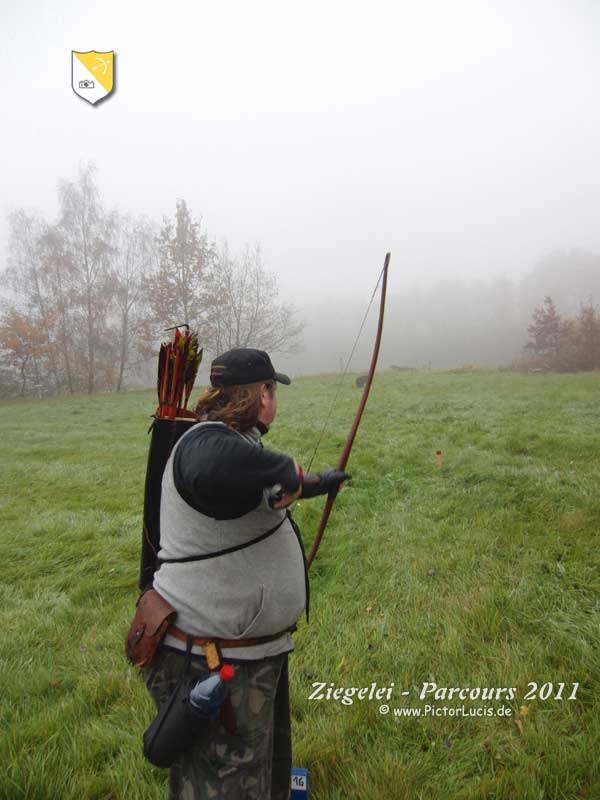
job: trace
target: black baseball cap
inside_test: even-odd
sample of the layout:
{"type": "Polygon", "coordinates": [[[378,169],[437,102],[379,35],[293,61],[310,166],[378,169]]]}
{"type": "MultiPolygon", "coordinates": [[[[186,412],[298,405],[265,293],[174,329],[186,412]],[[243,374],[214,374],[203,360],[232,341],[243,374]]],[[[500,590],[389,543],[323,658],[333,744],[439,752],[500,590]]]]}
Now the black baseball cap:
{"type": "Polygon", "coordinates": [[[212,387],[240,385],[272,380],[288,385],[291,383],[291,379],[286,375],[275,371],[269,356],[266,352],[257,349],[235,348],[215,358],[211,364],[210,380],[212,387]]]}

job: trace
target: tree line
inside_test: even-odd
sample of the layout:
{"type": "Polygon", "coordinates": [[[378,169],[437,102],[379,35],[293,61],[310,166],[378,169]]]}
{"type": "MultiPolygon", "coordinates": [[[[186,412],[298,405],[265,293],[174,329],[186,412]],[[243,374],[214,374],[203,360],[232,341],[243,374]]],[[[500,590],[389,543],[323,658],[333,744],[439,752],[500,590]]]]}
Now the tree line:
{"type": "Polygon", "coordinates": [[[551,298],[548,294],[541,305],[535,309],[528,329],[529,339],[524,349],[528,355],[523,363],[531,368],[556,371],[600,370],[600,315],[590,300],[582,305],[577,316],[570,318],[561,316],[551,298]]]}
{"type": "Polygon", "coordinates": [[[85,165],[73,180],[60,180],[58,187],[58,218],[50,223],[38,214],[19,209],[9,216],[9,244],[6,268],[1,274],[3,298],[0,304],[0,396],[121,391],[131,376],[143,369],[154,355],[167,327],[188,323],[209,353],[216,354],[234,347],[254,346],[273,352],[294,352],[299,347],[303,326],[293,305],[278,302],[277,280],[263,265],[260,246],[248,247],[241,256],[232,256],[225,241],[219,247],[209,239],[183,199],[177,200],[173,219],[165,218],[160,226],[151,220],[103,207],[93,165],[85,165]]]}
{"type": "MultiPolygon", "coordinates": [[[[401,290],[388,292],[385,326],[380,364],[443,369],[465,366],[518,369],[557,369],[543,366],[548,360],[539,358],[533,350],[522,350],[528,341],[528,330],[534,309],[542,304],[546,294],[552,297],[562,318],[575,320],[582,309],[591,305],[591,300],[600,297],[600,254],[576,250],[561,250],[547,255],[522,276],[491,276],[468,280],[452,277],[423,288],[410,287],[407,276],[400,274],[401,290]]],[[[356,334],[356,321],[361,319],[365,309],[365,300],[355,297],[340,300],[333,294],[327,296],[315,296],[313,304],[305,310],[309,324],[305,332],[305,351],[294,358],[297,371],[316,372],[335,372],[338,368],[340,358],[345,362],[348,352],[348,342],[352,342],[356,334]]],[[[370,361],[373,327],[361,338],[353,355],[352,368],[366,370],[370,361]]]]}

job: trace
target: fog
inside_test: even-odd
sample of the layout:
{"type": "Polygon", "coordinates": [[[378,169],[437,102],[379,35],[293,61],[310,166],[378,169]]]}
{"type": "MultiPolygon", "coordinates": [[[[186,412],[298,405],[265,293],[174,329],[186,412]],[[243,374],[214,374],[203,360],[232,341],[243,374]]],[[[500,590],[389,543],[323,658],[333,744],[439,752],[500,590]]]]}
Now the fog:
{"type": "MultiPolygon", "coordinates": [[[[8,236],[5,214],[18,207],[37,209],[51,220],[56,213],[56,182],[73,176],[81,162],[94,161],[104,204],[160,220],[182,196],[216,242],[226,238],[232,251],[260,242],[266,267],[277,274],[282,298],[293,301],[307,324],[303,354],[279,359],[293,373],[334,369],[349,352],[387,251],[392,253],[383,363],[442,366],[467,361],[497,362],[518,346],[517,338],[499,354],[435,347],[446,334],[439,326],[440,310],[465,301],[479,315],[483,292],[517,293],[515,312],[521,322],[552,287],[528,285],[532,271],[555,253],[600,254],[600,50],[600,6],[591,0],[564,2],[343,2],[154,2],[107,3],[93,9],[74,2],[39,2],[3,7],[0,21],[4,32],[0,201],[0,254],[5,254],[8,236]],[[71,90],[71,50],[116,50],[116,91],[95,107],[84,102],[71,90]]],[[[576,291],[577,299],[593,294],[599,261],[591,260],[576,291]]],[[[356,357],[357,369],[367,362],[376,314],[376,308],[356,357]]],[[[453,327],[459,345],[472,329],[453,327]]]]}

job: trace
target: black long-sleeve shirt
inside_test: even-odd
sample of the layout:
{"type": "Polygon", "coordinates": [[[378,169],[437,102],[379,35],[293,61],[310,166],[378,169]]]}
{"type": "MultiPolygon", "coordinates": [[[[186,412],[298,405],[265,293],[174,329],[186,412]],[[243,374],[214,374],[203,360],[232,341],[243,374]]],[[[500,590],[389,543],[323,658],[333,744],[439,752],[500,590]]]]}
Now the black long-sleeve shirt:
{"type": "Polygon", "coordinates": [[[261,502],[264,488],[279,484],[288,492],[296,492],[299,486],[299,477],[293,460],[287,455],[263,448],[256,430],[256,441],[251,441],[223,425],[211,425],[192,430],[179,445],[175,454],[173,466],[175,487],[186,502],[201,513],[216,519],[234,519],[254,509],[261,502]]]}

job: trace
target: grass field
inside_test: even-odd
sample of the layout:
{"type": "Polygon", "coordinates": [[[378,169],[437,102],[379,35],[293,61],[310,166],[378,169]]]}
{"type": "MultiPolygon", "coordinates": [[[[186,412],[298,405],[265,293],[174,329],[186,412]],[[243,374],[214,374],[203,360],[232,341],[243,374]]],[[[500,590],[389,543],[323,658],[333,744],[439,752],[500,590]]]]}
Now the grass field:
{"type": "MultiPolygon", "coordinates": [[[[494,798],[498,800],[600,798],[600,649],[600,432],[600,374],[534,375],[461,371],[378,374],[350,460],[353,484],[339,495],[311,576],[311,625],[301,622],[290,663],[295,764],[310,768],[311,800],[494,798]],[[393,686],[392,708],[510,708],[513,716],[381,716],[378,701],[308,701],[313,682],[340,687],[393,686]],[[419,700],[419,692],[426,681],[442,687],[515,687],[512,700],[419,700]],[[530,682],[537,682],[536,698],[524,699],[530,682]],[[540,686],[552,683],[551,696],[540,700],[540,686]],[[436,449],[443,450],[443,469],[436,469],[436,449]]],[[[137,594],[143,487],[153,392],[2,404],[1,589],[0,798],[138,800],[166,797],[166,774],[147,765],[141,756],[141,736],[154,711],[140,678],[123,658],[123,642],[137,594]]],[[[279,390],[279,417],[265,443],[307,464],[335,390],[336,378],[302,378],[279,390]]],[[[314,469],[336,464],[360,394],[349,377],[342,388],[314,469]]],[[[295,512],[308,546],[319,522],[322,500],[300,502],[295,512]]]]}

